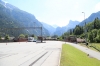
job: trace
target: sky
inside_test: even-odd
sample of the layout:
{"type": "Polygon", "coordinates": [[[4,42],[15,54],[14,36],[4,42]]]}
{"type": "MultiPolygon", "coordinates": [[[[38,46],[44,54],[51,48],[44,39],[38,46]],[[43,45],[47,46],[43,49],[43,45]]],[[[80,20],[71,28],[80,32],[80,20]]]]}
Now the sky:
{"type": "Polygon", "coordinates": [[[75,20],[82,22],[80,21],[84,20],[84,14],[82,12],[86,13],[85,14],[85,18],[88,18],[92,13],[100,11],[100,0],[3,0],[19,8],[20,9],[30,13],[34,15],[36,18],[37,19],[41,22],[48,23],[46,24],[53,25],[57,25],[61,27],[66,25],[69,23],[69,19],[70,20],[76,21],[75,20]]]}

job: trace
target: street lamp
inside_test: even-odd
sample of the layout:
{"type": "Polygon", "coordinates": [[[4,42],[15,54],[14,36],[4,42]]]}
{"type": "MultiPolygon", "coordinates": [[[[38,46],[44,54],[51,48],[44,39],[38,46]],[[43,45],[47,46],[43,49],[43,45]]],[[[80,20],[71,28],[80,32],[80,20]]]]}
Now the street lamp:
{"type": "Polygon", "coordinates": [[[43,40],[43,36],[42,32],[43,28],[42,27],[42,23],[40,28],[41,30],[41,43],[43,40]]]}
{"type": "MultiPolygon", "coordinates": [[[[85,36],[86,46],[88,44],[87,42],[87,38],[86,31],[87,33],[86,25],[86,21],[85,23],[85,36]]],[[[85,20],[85,12],[81,12],[84,14],[84,22],[85,20]]]]}
{"type": "Polygon", "coordinates": [[[84,21],[85,19],[85,12],[81,12],[84,14],[84,21]]]}

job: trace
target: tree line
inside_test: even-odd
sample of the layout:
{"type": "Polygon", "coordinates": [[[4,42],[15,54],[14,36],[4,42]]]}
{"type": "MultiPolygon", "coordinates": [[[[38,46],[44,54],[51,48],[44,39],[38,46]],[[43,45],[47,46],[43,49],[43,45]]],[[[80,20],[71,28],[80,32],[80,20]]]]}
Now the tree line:
{"type": "Polygon", "coordinates": [[[78,38],[82,38],[83,39],[87,38],[87,41],[90,42],[94,42],[99,43],[100,41],[100,20],[97,18],[99,17],[95,18],[96,19],[92,22],[89,22],[89,23],[83,26],[77,25],[76,26],[74,29],[71,29],[63,34],[61,37],[63,38],[67,36],[73,35],[77,37],[78,38]]]}

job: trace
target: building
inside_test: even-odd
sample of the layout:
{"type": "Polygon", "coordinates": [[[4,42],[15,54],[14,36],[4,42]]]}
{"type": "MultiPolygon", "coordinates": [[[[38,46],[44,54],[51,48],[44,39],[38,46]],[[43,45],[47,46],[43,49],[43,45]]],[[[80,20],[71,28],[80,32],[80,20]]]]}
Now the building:
{"type": "Polygon", "coordinates": [[[65,38],[65,41],[68,42],[75,42],[76,44],[77,40],[76,36],[69,36],[65,38]]]}

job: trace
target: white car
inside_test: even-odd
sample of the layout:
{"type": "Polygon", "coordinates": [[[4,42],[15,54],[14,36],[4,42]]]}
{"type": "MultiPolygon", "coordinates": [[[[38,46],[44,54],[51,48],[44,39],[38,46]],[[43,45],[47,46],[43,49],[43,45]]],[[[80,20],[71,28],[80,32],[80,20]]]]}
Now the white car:
{"type": "Polygon", "coordinates": [[[35,41],[34,40],[34,38],[32,37],[28,37],[28,41],[31,42],[35,41]]]}

